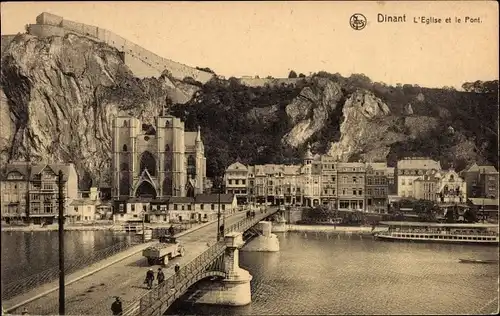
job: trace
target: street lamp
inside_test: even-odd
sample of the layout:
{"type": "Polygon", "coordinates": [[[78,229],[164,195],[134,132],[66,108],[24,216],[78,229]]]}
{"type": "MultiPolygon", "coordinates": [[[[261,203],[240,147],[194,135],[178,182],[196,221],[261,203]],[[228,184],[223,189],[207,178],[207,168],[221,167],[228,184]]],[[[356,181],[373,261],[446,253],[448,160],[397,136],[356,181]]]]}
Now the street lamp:
{"type": "Polygon", "coordinates": [[[63,172],[60,170],[58,174],[58,193],[59,213],[58,224],[59,258],[59,315],[65,315],[65,283],[64,260],[64,198],[64,187],[63,172]]]}

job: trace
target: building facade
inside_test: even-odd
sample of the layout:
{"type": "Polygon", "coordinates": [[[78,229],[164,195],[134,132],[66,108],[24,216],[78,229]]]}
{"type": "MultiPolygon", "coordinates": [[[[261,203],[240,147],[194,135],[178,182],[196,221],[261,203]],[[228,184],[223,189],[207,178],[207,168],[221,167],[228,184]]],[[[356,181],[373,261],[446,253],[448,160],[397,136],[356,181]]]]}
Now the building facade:
{"type": "Polygon", "coordinates": [[[365,210],[365,186],[366,164],[359,162],[354,162],[350,163],[337,163],[337,174],[339,179],[338,186],[338,204],[337,208],[340,210],[365,210]]]}
{"type": "Polygon", "coordinates": [[[388,198],[389,192],[389,180],[391,175],[386,163],[368,163],[366,166],[366,210],[370,212],[383,213],[387,213],[388,198]]]}
{"type": "Polygon", "coordinates": [[[439,171],[441,170],[440,162],[431,159],[423,158],[406,158],[397,162],[397,184],[398,196],[402,198],[414,198],[413,182],[430,170],[439,171]]]}
{"type": "Polygon", "coordinates": [[[473,198],[482,198],[499,199],[499,189],[498,185],[499,179],[499,173],[494,166],[480,166],[474,163],[469,169],[465,170],[462,174],[464,178],[467,185],[467,196],[473,198]]]}
{"type": "Polygon", "coordinates": [[[216,219],[219,211],[221,212],[222,216],[231,214],[235,212],[237,208],[237,202],[235,194],[200,194],[193,197],[170,197],[166,199],[156,199],[136,198],[130,199],[126,202],[119,201],[115,201],[115,211],[113,217],[114,222],[129,222],[162,223],[202,222],[207,222],[216,219]]]}
{"type": "Polygon", "coordinates": [[[426,174],[413,181],[413,193],[415,199],[420,199],[432,201],[438,201],[438,195],[437,193],[441,175],[437,172],[427,171],[426,174]]]}
{"type": "Polygon", "coordinates": [[[70,163],[65,164],[61,163],[47,164],[33,164],[26,162],[12,162],[6,166],[6,171],[0,183],[1,201],[1,212],[2,220],[8,221],[17,220],[38,224],[44,223],[49,224],[53,222],[59,214],[58,207],[59,192],[58,183],[58,177],[59,171],[63,172],[64,193],[65,209],[67,211],[72,200],[78,197],[78,177],[74,165],[70,163]]]}
{"type": "Polygon", "coordinates": [[[161,198],[173,196],[192,196],[204,193],[204,187],[206,175],[206,161],[203,142],[201,138],[201,132],[199,126],[197,132],[185,132],[184,123],[179,119],[167,114],[164,112],[155,119],[155,123],[151,125],[142,123],[139,119],[128,116],[117,116],[113,122],[113,157],[112,161],[113,177],[113,199],[143,198],[161,198]]]}
{"type": "Polygon", "coordinates": [[[445,204],[462,204],[467,202],[467,191],[466,182],[458,175],[459,174],[452,169],[442,173],[442,175],[439,180],[436,193],[438,198],[437,202],[445,204]]]}

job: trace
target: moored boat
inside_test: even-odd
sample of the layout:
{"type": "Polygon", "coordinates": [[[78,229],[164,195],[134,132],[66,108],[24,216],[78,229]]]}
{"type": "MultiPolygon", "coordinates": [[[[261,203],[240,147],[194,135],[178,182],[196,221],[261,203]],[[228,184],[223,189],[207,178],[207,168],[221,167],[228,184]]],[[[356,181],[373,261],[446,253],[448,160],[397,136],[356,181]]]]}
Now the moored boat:
{"type": "Polygon", "coordinates": [[[489,264],[494,264],[499,262],[499,260],[483,259],[460,259],[459,257],[459,262],[464,263],[472,263],[489,264]]]}
{"type": "Polygon", "coordinates": [[[376,240],[399,241],[430,242],[451,243],[479,244],[488,245],[498,245],[499,239],[498,226],[493,224],[474,224],[460,223],[456,224],[442,223],[412,222],[382,222],[379,224],[388,226],[388,230],[374,234],[376,240]]]}

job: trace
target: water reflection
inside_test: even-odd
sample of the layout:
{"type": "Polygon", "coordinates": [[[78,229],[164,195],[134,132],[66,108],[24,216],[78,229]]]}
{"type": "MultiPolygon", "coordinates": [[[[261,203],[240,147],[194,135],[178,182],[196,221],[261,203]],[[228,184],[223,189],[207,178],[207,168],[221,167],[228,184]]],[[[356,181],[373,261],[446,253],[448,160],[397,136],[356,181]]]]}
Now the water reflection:
{"type": "Polygon", "coordinates": [[[241,252],[240,266],[252,274],[252,303],[244,307],[226,307],[185,303],[179,302],[169,310],[167,314],[230,315],[289,315],[336,314],[481,314],[480,310],[498,295],[498,265],[459,264],[458,258],[466,257],[486,259],[495,259],[498,255],[498,247],[465,245],[410,243],[395,243],[376,241],[368,237],[346,236],[324,233],[289,233],[280,235],[280,253],[241,252]]]}
{"type": "MultiPolygon", "coordinates": [[[[2,284],[7,284],[13,281],[21,279],[58,266],[58,231],[43,232],[1,232],[1,258],[2,284]]],[[[117,243],[125,242],[132,243],[134,238],[129,235],[107,231],[66,231],[64,234],[65,259],[68,264],[77,260],[82,263],[86,260],[89,261],[93,254],[97,251],[106,249],[117,243]]]]}

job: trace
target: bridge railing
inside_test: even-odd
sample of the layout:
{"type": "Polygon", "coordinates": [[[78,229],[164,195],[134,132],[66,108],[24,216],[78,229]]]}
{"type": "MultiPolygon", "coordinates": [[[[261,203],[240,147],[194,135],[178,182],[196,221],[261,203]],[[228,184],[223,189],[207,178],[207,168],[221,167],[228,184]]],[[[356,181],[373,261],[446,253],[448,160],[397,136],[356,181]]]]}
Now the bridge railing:
{"type": "Polygon", "coordinates": [[[255,213],[255,217],[247,217],[244,219],[235,223],[227,228],[225,228],[224,233],[225,235],[232,232],[239,231],[237,232],[242,232],[246,230],[254,225],[258,222],[272,214],[276,213],[278,211],[276,210],[267,210],[263,212],[257,212],[255,213]]]}
{"type": "MultiPolygon", "coordinates": [[[[150,315],[154,313],[161,313],[161,306],[166,303],[168,307],[179,296],[178,291],[191,286],[190,282],[196,275],[201,274],[206,267],[212,263],[218,257],[222,254],[226,247],[225,243],[222,241],[213,245],[180,269],[177,273],[165,280],[162,284],[155,287],[140,298],[138,303],[133,304],[127,309],[123,315],[133,315],[137,314],[144,315],[150,315]]],[[[236,231],[241,232],[251,227],[264,218],[276,212],[276,210],[266,210],[268,211],[256,213],[255,217],[248,217],[230,226],[224,230],[225,234],[236,231]]]]}
{"type": "MultiPolygon", "coordinates": [[[[187,285],[185,283],[189,281],[193,277],[202,272],[201,270],[206,268],[210,264],[219,256],[221,255],[225,248],[225,243],[216,243],[209,248],[180,269],[177,273],[165,280],[162,284],[157,286],[140,298],[139,303],[139,312],[142,316],[147,313],[145,312],[160,301],[170,303],[171,298],[175,296],[177,289],[187,285]]],[[[138,307],[134,306],[130,309],[137,308],[138,307]]]]}

